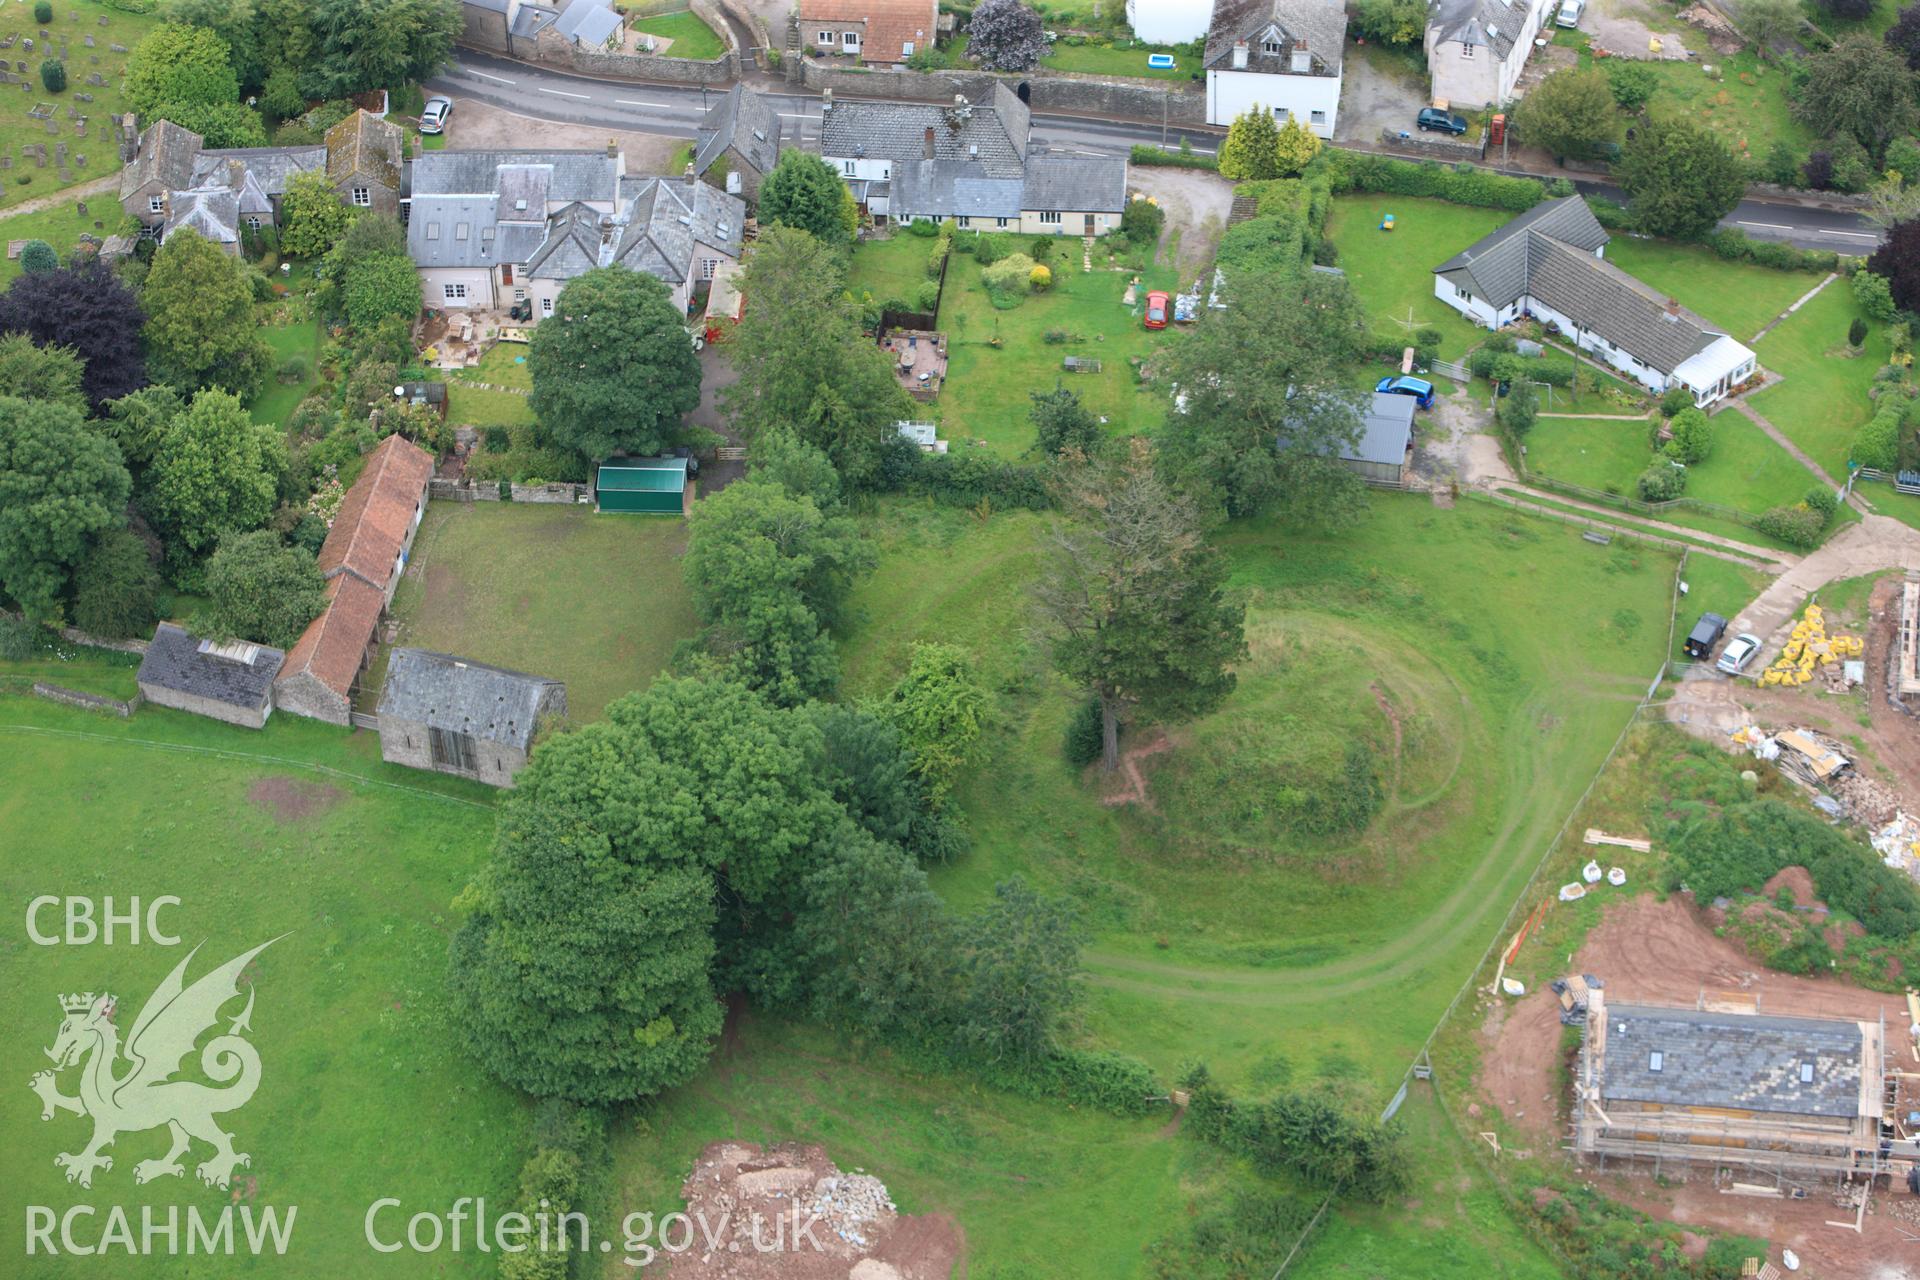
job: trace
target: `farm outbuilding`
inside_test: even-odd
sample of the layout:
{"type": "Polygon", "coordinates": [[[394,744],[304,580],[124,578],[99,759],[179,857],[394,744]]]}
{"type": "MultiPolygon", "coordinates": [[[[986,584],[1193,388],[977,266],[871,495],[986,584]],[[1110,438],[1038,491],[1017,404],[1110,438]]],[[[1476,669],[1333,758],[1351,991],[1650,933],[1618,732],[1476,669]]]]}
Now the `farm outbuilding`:
{"type": "Polygon", "coordinates": [[[253,643],[221,643],[195,636],[174,624],[161,622],[145,652],[137,676],[138,686],[146,702],[206,716],[245,728],[262,729],[273,708],[273,684],[286,655],[281,650],[253,643]]]}
{"type": "Polygon", "coordinates": [[[1416,401],[1408,395],[1374,392],[1363,413],[1361,433],[1352,446],[1341,450],[1341,462],[1370,482],[1397,486],[1402,484],[1411,445],[1416,401]]]}
{"type": "Polygon", "coordinates": [[[388,762],[465,777],[506,788],[524,766],[542,728],[564,719],[567,711],[566,688],[561,682],[421,649],[397,648],[392,652],[378,707],[382,758],[388,762]]]}
{"type": "Polygon", "coordinates": [[[604,513],[683,514],[689,498],[688,463],[684,458],[662,457],[658,458],[609,458],[597,470],[595,484],[596,510],[604,513]]]}
{"type": "Polygon", "coordinates": [[[1594,988],[1589,1003],[1575,1086],[1574,1146],[1586,1156],[1706,1163],[1778,1174],[1789,1172],[1847,1177],[1885,1172],[1889,1154],[1911,1154],[1912,1142],[1895,1140],[1887,1121],[1892,1098],[1882,1023],[1835,1019],[1775,1016],[1727,1007],[1680,1008],[1609,1001],[1594,988]]]}

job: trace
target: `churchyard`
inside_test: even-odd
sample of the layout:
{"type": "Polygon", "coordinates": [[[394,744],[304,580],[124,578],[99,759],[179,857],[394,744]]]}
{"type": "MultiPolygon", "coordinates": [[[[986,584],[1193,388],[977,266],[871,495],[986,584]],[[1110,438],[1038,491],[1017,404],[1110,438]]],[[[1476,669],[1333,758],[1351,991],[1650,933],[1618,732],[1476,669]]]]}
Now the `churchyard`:
{"type": "MultiPolygon", "coordinates": [[[[7,78],[0,88],[0,212],[67,186],[113,175],[121,169],[120,140],[113,119],[125,109],[120,86],[128,51],[160,21],[156,13],[138,14],[91,0],[62,0],[54,6],[53,22],[42,27],[34,22],[32,4],[8,4],[0,13],[0,71],[7,78]],[[40,64],[51,56],[64,62],[67,87],[50,93],[40,79],[40,64]]],[[[100,237],[116,229],[120,212],[110,191],[89,204],[94,216],[78,229],[100,237]]]]}

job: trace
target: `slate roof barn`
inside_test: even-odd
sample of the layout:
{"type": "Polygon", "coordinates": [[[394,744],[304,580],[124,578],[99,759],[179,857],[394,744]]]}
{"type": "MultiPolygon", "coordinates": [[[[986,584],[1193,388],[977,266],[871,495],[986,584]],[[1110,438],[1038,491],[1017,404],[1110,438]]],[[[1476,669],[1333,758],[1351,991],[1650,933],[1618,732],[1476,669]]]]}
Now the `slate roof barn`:
{"type": "Polygon", "coordinates": [[[1887,1106],[1884,1022],[1781,1016],[1727,1008],[1679,1008],[1610,1000],[1602,989],[1590,987],[1576,1087],[1575,1148],[1589,1154],[1691,1160],[1779,1169],[1873,1172],[1883,1153],[1881,1125],[1887,1106]]]}
{"type": "Polygon", "coordinates": [[[422,649],[396,647],[390,655],[377,711],[383,759],[395,763],[468,777],[497,786],[509,786],[526,763],[540,729],[566,713],[566,689],[560,682],[422,649]]]}
{"type": "Polygon", "coordinates": [[[202,639],[171,623],[161,622],[148,646],[135,680],[147,702],[214,718],[237,726],[262,729],[273,708],[272,685],[285,657],[283,650],[245,642],[224,644],[202,639]]]}

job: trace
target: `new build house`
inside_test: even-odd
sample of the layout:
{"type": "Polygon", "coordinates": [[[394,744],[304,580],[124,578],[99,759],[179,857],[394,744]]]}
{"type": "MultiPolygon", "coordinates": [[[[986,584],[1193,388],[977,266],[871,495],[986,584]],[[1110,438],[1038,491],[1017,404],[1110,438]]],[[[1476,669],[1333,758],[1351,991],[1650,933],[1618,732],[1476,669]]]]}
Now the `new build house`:
{"type": "Polygon", "coordinates": [[[1573,196],[1538,204],[1435,268],[1434,295],[1479,325],[1495,330],[1524,317],[1538,320],[1656,394],[1684,385],[1703,406],[1721,398],[1753,376],[1758,365],[1755,353],[1730,335],[1605,260],[1608,236],[1581,197],[1573,196]]]}
{"type": "Polygon", "coordinates": [[[1225,126],[1255,107],[1272,112],[1277,122],[1298,119],[1323,139],[1333,137],[1341,91],[1346,12],[1339,0],[1215,0],[1203,55],[1209,123],[1225,126]]]}
{"type": "Polygon", "coordinates": [[[1475,109],[1506,104],[1513,98],[1516,86],[1541,27],[1557,6],[1557,0],[1431,0],[1424,40],[1434,99],[1447,101],[1453,109],[1475,109]]]}
{"type": "Polygon", "coordinates": [[[722,264],[737,262],[743,246],[746,210],[744,201],[697,179],[691,169],[679,178],[627,175],[622,154],[610,146],[606,151],[445,151],[424,153],[413,161],[407,248],[420,273],[426,307],[495,309],[530,301],[535,321],[549,315],[565,282],[596,267],[623,266],[662,278],[683,310],[699,280],[711,280],[722,264]]]}
{"type": "Polygon", "coordinates": [[[990,99],[976,104],[958,95],[952,104],[823,100],[820,146],[824,158],[842,174],[862,208],[878,222],[926,219],[942,224],[950,219],[963,229],[1080,236],[1101,236],[1118,226],[1126,197],[1126,158],[1052,154],[1031,149],[1028,106],[1002,83],[994,82],[990,99]]]}

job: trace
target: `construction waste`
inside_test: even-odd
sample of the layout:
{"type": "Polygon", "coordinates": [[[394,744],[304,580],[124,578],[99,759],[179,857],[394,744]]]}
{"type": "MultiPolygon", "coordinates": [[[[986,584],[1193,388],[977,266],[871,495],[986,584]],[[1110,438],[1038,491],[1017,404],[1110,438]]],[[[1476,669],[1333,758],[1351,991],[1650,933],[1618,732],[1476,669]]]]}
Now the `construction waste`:
{"type": "Polygon", "coordinates": [[[1920,879],[1920,821],[1903,812],[1896,814],[1892,820],[1872,830],[1870,840],[1873,847],[1886,865],[1902,871],[1911,877],[1920,879]]]}
{"type": "Polygon", "coordinates": [[[1800,620],[1795,623],[1780,658],[1760,675],[1761,685],[1795,687],[1811,683],[1817,671],[1833,670],[1828,684],[1844,690],[1846,683],[1845,667],[1833,665],[1848,659],[1860,659],[1864,652],[1864,641],[1859,635],[1827,634],[1823,610],[1816,604],[1809,604],[1800,620]]]}
{"type": "Polygon", "coordinates": [[[1559,1018],[1562,1025],[1573,1026],[1585,1025],[1591,990],[1604,990],[1604,981],[1592,975],[1571,975],[1564,979],[1555,979],[1550,984],[1550,988],[1559,999],[1561,1006],[1559,1018]]]}

